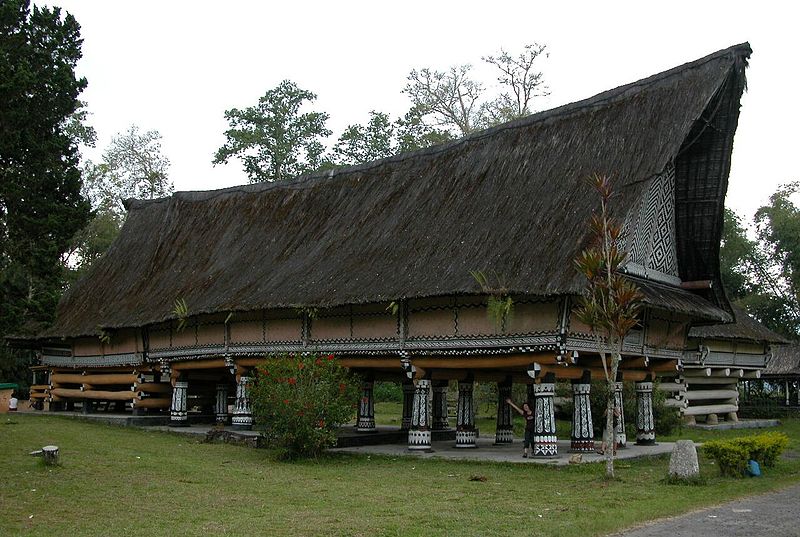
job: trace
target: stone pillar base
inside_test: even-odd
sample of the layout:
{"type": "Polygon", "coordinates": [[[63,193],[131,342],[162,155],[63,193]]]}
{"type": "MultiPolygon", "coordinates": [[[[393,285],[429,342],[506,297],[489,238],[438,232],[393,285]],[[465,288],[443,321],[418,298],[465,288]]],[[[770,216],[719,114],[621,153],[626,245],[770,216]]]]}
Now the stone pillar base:
{"type": "Polygon", "coordinates": [[[477,434],[475,430],[467,431],[456,431],[456,441],[455,448],[477,448],[476,439],[477,441],[477,434]]]}
{"type": "Polygon", "coordinates": [[[413,429],[409,431],[408,438],[408,449],[411,451],[431,451],[431,431],[427,430],[415,430],[413,429]]]}

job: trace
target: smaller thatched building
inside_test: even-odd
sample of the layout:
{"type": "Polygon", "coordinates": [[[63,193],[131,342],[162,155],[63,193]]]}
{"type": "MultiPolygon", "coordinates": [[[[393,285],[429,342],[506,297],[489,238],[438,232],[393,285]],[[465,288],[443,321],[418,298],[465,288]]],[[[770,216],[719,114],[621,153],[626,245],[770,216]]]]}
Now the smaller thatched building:
{"type": "Polygon", "coordinates": [[[718,324],[692,327],[688,333],[687,348],[683,360],[683,372],[675,378],[676,382],[664,383],[664,389],[669,389],[675,396],[670,402],[679,406],[688,423],[694,423],[698,417],[710,424],[717,423],[720,417],[733,421],[738,420],[739,390],[739,381],[743,379],[759,379],[771,356],[775,344],[787,343],[785,338],[773,332],[753,318],[744,309],[732,304],[735,322],[727,324],[718,324]]]}

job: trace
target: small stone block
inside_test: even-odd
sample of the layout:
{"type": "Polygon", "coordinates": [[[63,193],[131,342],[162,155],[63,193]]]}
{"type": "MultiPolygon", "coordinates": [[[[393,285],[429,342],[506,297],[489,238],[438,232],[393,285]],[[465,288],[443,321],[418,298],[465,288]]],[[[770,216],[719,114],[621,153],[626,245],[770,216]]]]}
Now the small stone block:
{"type": "Polygon", "coordinates": [[[669,476],[674,478],[683,479],[692,479],[699,476],[699,467],[697,451],[693,441],[689,440],[680,440],[676,442],[671,455],[669,465],[669,476]]]}

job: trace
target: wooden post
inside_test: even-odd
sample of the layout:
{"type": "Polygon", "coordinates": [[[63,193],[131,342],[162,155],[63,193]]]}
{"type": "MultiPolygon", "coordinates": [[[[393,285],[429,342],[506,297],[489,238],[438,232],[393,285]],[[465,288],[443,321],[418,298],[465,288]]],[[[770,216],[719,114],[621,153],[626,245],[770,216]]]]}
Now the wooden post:
{"type": "Polygon", "coordinates": [[[411,427],[413,408],[413,401],[415,388],[413,382],[408,379],[404,379],[402,385],[403,398],[402,409],[402,413],[401,430],[408,431],[411,427]]]}
{"type": "Polygon", "coordinates": [[[447,393],[449,382],[445,380],[433,382],[433,407],[432,411],[433,413],[432,426],[434,431],[450,430],[448,415],[447,393]]]}
{"type": "Polygon", "coordinates": [[[594,452],[594,436],[590,397],[591,387],[591,375],[589,371],[585,371],[581,380],[572,380],[573,402],[573,412],[572,429],[570,451],[575,452],[594,452]]]}
{"type": "Polygon", "coordinates": [[[60,461],[59,452],[59,448],[53,445],[43,446],[42,450],[44,461],[46,465],[58,465],[60,461]]]}
{"type": "Polygon", "coordinates": [[[511,406],[505,401],[512,396],[513,382],[508,378],[497,384],[498,398],[497,407],[495,445],[504,445],[513,443],[513,432],[512,411],[511,406]]]}
{"type": "Polygon", "coordinates": [[[237,384],[236,398],[233,411],[232,424],[232,428],[240,430],[252,430],[253,420],[252,412],[249,395],[250,377],[244,375],[240,375],[237,384]]]}
{"type": "Polygon", "coordinates": [[[220,424],[227,424],[229,419],[228,412],[228,383],[218,383],[216,386],[215,413],[216,422],[220,424]]]}
{"type": "Polygon", "coordinates": [[[637,413],[637,424],[636,445],[655,445],[655,437],[653,409],[653,381],[635,382],[637,413]]]}
{"type": "Polygon", "coordinates": [[[557,455],[557,443],[554,407],[555,375],[548,372],[539,384],[534,384],[535,412],[535,428],[533,452],[533,457],[553,457],[557,455]]]}
{"type": "Polygon", "coordinates": [[[177,427],[183,427],[188,426],[187,397],[188,387],[188,381],[182,379],[186,378],[179,374],[173,388],[172,400],[170,410],[170,426],[177,427]]]}
{"type": "Polygon", "coordinates": [[[408,435],[408,449],[414,451],[431,451],[431,430],[430,423],[431,411],[429,397],[431,385],[431,381],[427,379],[418,379],[416,383],[413,403],[412,422],[408,435]]]}
{"type": "Polygon", "coordinates": [[[472,379],[464,381],[459,381],[458,386],[457,420],[455,448],[476,448],[476,435],[474,419],[475,417],[473,395],[474,383],[472,379]]]}
{"type": "Polygon", "coordinates": [[[361,398],[359,402],[357,422],[356,431],[362,433],[372,433],[377,431],[374,416],[374,381],[370,379],[362,382],[361,398]]]}
{"type": "Polygon", "coordinates": [[[625,425],[623,402],[623,382],[620,381],[615,382],[614,401],[615,413],[619,413],[616,419],[617,424],[615,428],[615,441],[618,449],[626,447],[627,439],[625,425]]]}

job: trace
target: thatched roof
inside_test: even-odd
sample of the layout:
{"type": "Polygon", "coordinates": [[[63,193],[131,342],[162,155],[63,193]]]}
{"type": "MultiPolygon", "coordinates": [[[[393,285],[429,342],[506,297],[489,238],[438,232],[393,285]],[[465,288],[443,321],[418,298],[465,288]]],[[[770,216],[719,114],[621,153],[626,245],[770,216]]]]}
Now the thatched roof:
{"type": "Polygon", "coordinates": [[[733,323],[725,324],[717,324],[692,327],[689,332],[689,337],[715,339],[724,339],[758,341],[768,343],[787,343],[787,340],[782,336],[772,331],[748,314],[746,310],[732,303],[731,305],[735,319],[733,323]]]}
{"type": "MultiPolygon", "coordinates": [[[[389,301],[401,298],[480,293],[470,271],[481,270],[498,274],[512,294],[543,295],[579,294],[585,283],[573,267],[573,258],[587,244],[587,222],[598,201],[584,179],[595,172],[615,177],[617,214],[622,218],[639,203],[651,179],[674,161],[676,172],[676,218],[680,276],[685,280],[715,280],[718,284],[718,251],[732,140],[735,131],[749,45],[742,44],[643,80],[574,103],[470,135],[455,142],[366,164],[277,184],[258,184],[205,192],[181,192],[161,200],[128,202],[129,213],[121,235],[87,275],[67,292],[59,306],[55,325],[45,336],[92,334],[99,327],[140,326],[169,319],[177,296],[185,300],[192,314],[285,307],[326,306],[389,301]]],[[[705,308],[705,317],[724,321],[727,314],[688,292],[672,289],[657,292],[650,302],[670,310],[683,300],[705,308]]],[[[717,306],[728,308],[723,295],[708,295],[717,306]]]]}
{"type": "Polygon", "coordinates": [[[771,377],[800,376],[800,342],[787,345],[777,345],[772,348],[772,356],[761,376],[771,377]]]}

